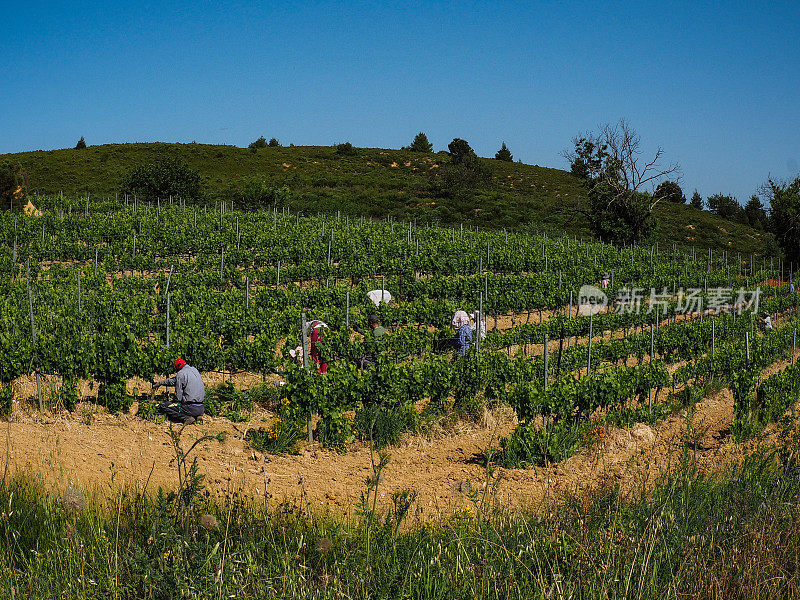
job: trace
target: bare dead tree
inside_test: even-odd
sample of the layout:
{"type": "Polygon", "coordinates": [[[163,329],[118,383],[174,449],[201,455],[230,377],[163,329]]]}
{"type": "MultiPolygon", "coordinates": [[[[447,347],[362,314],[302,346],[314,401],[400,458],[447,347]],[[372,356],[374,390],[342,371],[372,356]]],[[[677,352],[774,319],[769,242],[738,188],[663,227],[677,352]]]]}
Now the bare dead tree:
{"type": "MultiPolygon", "coordinates": [[[[616,125],[605,124],[600,130],[596,144],[604,149],[606,156],[603,167],[599,174],[600,180],[613,190],[611,202],[626,202],[636,194],[644,192],[646,187],[654,187],[654,184],[670,176],[678,176],[674,179],[680,181],[681,171],[677,163],[663,164],[664,150],[659,146],[651,158],[644,159],[639,135],[626,120],[621,119],[616,125]]],[[[650,210],[662,199],[651,195],[650,210]]]]}
{"type": "Polygon", "coordinates": [[[640,240],[654,229],[653,207],[663,198],[643,192],[669,176],[680,179],[680,166],[676,163],[664,164],[664,150],[659,146],[652,156],[644,157],[640,135],[622,118],[618,123],[601,126],[598,133],[583,134],[573,139],[574,150],[563,152],[562,156],[570,160],[573,174],[583,179],[589,190],[588,207],[576,210],[586,215],[593,230],[598,235],[619,240],[640,240]]]}

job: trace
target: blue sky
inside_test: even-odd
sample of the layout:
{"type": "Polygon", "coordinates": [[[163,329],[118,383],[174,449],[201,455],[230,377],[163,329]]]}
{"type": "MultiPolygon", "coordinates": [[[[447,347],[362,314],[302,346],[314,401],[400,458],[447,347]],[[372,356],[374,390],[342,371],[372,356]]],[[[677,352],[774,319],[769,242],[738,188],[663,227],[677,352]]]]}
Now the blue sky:
{"type": "Polygon", "coordinates": [[[786,2],[497,2],[351,3],[215,2],[62,2],[4,3],[0,11],[4,25],[0,46],[4,84],[0,93],[0,153],[71,147],[84,135],[88,144],[148,141],[221,143],[245,146],[261,135],[297,145],[326,145],[350,140],[356,146],[399,148],[423,130],[439,151],[455,137],[467,139],[479,155],[492,156],[504,140],[516,158],[526,163],[562,168],[569,166],[560,155],[576,134],[625,117],[639,133],[646,153],[661,145],[667,160],[680,162],[687,197],[696,187],[704,197],[716,193],[732,194],[743,203],[770,176],[783,179],[800,174],[800,1],[786,2]]]}

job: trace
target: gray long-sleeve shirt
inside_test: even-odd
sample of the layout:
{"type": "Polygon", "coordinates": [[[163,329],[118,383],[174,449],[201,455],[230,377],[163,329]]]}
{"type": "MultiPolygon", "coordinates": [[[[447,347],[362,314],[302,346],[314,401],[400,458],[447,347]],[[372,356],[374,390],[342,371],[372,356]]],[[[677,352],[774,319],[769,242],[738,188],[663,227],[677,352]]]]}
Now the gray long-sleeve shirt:
{"type": "Polygon", "coordinates": [[[164,386],[174,386],[176,399],[183,404],[202,404],[205,397],[205,389],[199,371],[194,367],[186,364],[174,377],[163,380],[158,384],[164,386]]]}

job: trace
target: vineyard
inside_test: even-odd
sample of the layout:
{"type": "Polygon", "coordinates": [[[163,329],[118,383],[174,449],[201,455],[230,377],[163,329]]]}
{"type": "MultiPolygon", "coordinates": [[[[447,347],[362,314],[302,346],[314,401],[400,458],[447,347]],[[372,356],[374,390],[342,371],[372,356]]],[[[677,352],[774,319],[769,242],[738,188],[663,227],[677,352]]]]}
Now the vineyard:
{"type": "Polygon", "coordinates": [[[208,413],[245,421],[254,403],[270,402],[275,421],[250,432],[250,445],[262,451],[285,452],[304,437],[342,451],[357,437],[390,443],[425,416],[477,415],[483,406],[511,405],[520,425],[500,443],[494,459],[514,467],[568,459],[597,423],[626,424],[657,421],[702,399],[710,381],[730,388],[735,398],[734,434],[743,440],[780,418],[799,396],[795,363],[798,295],[789,292],[792,266],[777,260],[731,252],[699,252],[691,247],[614,246],[563,235],[557,237],[369,220],[341,215],[299,215],[280,208],[245,213],[223,203],[204,207],[169,201],[145,204],[126,200],[41,198],[42,216],[6,213],[0,218],[2,291],[0,318],[0,410],[8,416],[17,400],[38,402],[40,409],[71,410],[82,401],[80,381],[97,383],[96,402],[112,413],[127,412],[134,403],[141,418],[155,418],[146,383],[162,378],[179,355],[205,373],[253,373],[266,382],[250,393],[227,384],[209,397],[208,413]],[[463,358],[440,350],[455,310],[483,311],[488,331],[463,358]],[[301,366],[288,352],[304,343],[301,324],[313,318],[326,322],[322,349],[329,365],[325,375],[301,366]],[[12,382],[30,376],[57,376],[62,383],[57,399],[20,398],[12,382]],[[598,285],[607,273],[608,307],[588,312],[578,305],[581,286],[598,285]],[[354,333],[366,331],[369,314],[378,313],[389,334],[377,341],[354,333]],[[394,300],[375,306],[366,296],[373,289],[388,289],[394,300]],[[376,365],[360,370],[357,359],[369,352],[377,357],[376,365]],[[764,379],[761,371],[782,360],[791,365],[764,379]],[[769,314],[774,329],[763,331],[762,315],[769,314]],[[641,303],[624,303],[636,289],[641,303]],[[278,371],[286,385],[274,387],[278,371]]]}

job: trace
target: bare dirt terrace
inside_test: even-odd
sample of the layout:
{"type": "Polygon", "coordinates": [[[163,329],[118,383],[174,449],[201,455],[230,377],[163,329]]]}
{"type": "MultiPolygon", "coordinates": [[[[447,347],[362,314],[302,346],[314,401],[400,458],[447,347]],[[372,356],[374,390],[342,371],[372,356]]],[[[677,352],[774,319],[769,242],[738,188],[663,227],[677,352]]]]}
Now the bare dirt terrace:
{"type": "MultiPolygon", "coordinates": [[[[68,484],[107,493],[116,486],[134,486],[154,493],[160,485],[167,491],[177,487],[177,475],[168,424],[145,421],[130,414],[113,416],[86,402],[73,413],[40,413],[18,402],[9,422],[0,423],[0,464],[7,476],[17,470],[43,479],[45,483],[61,490],[68,484]]],[[[585,451],[556,466],[521,469],[496,469],[493,478],[492,495],[502,505],[535,507],[568,491],[590,490],[611,483],[619,483],[624,493],[648,487],[660,473],[677,463],[687,450],[702,468],[717,468],[740,456],[749,449],[734,443],[729,431],[733,416],[733,397],[727,388],[695,405],[693,412],[673,415],[654,428],[642,423],[627,429],[598,430],[585,451]]],[[[186,427],[181,436],[184,449],[203,434],[226,433],[225,439],[203,442],[194,452],[210,493],[239,492],[261,500],[267,484],[269,506],[282,502],[310,503],[315,509],[352,515],[373,469],[369,447],[354,442],[345,454],[323,449],[315,444],[303,444],[296,455],[263,455],[250,449],[243,440],[245,429],[260,427],[273,416],[268,411],[256,410],[250,423],[234,423],[222,418],[205,417],[201,423],[186,427]]],[[[448,429],[424,436],[407,434],[399,444],[388,449],[391,457],[379,485],[380,500],[388,505],[393,492],[412,490],[418,493],[415,518],[423,520],[446,515],[470,502],[469,491],[484,491],[488,473],[481,457],[515,426],[513,411],[507,407],[485,412],[480,423],[458,423],[448,429]]],[[[778,363],[765,372],[764,376],[786,365],[778,363]]]]}

